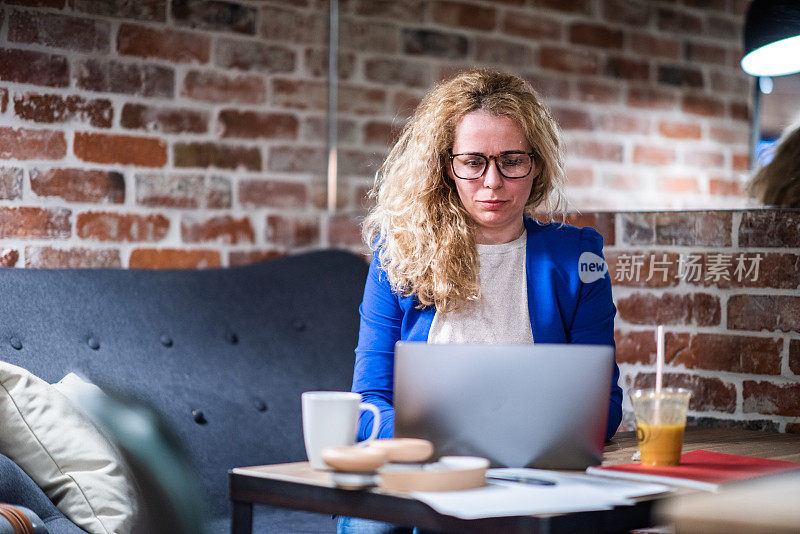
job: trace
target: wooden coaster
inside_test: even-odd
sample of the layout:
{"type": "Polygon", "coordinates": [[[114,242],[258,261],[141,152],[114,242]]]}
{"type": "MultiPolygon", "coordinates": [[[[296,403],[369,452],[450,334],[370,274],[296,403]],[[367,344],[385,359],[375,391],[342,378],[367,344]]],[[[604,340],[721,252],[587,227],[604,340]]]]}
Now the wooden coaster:
{"type": "Polygon", "coordinates": [[[378,485],[383,489],[402,492],[427,491],[454,491],[471,489],[481,487],[486,484],[486,471],[489,466],[489,462],[486,458],[474,457],[444,457],[438,462],[421,467],[389,464],[378,470],[378,485]]]}

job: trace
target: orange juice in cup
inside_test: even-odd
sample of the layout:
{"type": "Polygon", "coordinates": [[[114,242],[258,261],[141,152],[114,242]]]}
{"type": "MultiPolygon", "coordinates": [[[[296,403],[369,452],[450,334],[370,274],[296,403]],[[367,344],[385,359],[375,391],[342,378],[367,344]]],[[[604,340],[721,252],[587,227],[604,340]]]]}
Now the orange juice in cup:
{"type": "Polygon", "coordinates": [[[644,389],[634,390],[630,395],[636,419],[637,440],[641,456],[642,465],[660,466],[679,465],[689,400],[692,392],[681,388],[664,388],[659,391],[651,389],[644,389]]]}

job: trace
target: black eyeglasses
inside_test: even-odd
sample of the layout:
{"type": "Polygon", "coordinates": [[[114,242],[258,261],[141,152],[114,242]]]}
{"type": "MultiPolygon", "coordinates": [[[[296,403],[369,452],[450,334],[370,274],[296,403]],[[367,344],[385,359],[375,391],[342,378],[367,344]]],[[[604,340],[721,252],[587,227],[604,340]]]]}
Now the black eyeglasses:
{"type": "Polygon", "coordinates": [[[509,151],[496,156],[488,156],[476,153],[453,154],[449,156],[451,169],[454,175],[458,178],[466,180],[474,180],[482,177],[488,168],[489,162],[493,158],[497,169],[502,176],[509,179],[519,179],[528,176],[532,170],[534,153],[529,153],[513,151],[509,151]]]}

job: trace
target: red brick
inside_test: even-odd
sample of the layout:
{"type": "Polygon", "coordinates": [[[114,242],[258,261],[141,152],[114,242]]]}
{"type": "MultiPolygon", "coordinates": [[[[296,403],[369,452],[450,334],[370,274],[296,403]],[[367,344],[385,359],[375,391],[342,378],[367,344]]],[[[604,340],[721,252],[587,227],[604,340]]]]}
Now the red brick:
{"type": "Polygon", "coordinates": [[[734,129],[724,128],[713,126],[710,129],[709,135],[710,139],[726,144],[732,145],[737,144],[746,145],[749,141],[749,133],[745,128],[734,129]]]}
{"type": "MultiPolygon", "coordinates": [[[[322,148],[306,146],[287,145],[285,146],[274,146],[269,149],[268,167],[270,171],[301,173],[316,173],[320,174],[324,173],[327,167],[327,152],[322,148]]],[[[340,160],[339,165],[343,163],[340,160]]]]}
{"type": "Polygon", "coordinates": [[[612,113],[601,115],[598,121],[598,125],[601,130],[620,133],[629,133],[648,134],[650,131],[650,122],[649,118],[627,114],[610,112],[612,113]]]}
{"type": "Polygon", "coordinates": [[[605,257],[613,285],[617,286],[658,288],[676,286],[678,282],[678,273],[679,257],[677,253],[672,252],[668,253],[651,251],[626,250],[622,251],[610,250],[605,253],[605,257]],[[666,260],[663,258],[666,253],[666,260]]]}
{"type": "Polygon", "coordinates": [[[724,247],[731,246],[731,233],[732,223],[731,212],[719,211],[693,212],[683,212],[678,211],[655,213],[655,243],[663,245],[690,246],[715,246],[724,247]]]}
{"type": "Polygon", "coordinates": [[[124,1],[92,0],[69,0],[70,7],[76,11],[97,15],[122,18],[126,18],[149,21],[155,21],[166,22],[166,0],[138,0],[135,2],[124,1]]]}
{"type": "Polygon", "coordinates": [[[623,32],[616,29],[612,29],[605,25],[585,23],[574,23],[569,28],[569,39],[572,44],[589,46],[594,49],[598,48],[621,49],[623,44],[623,32]]]}
{"type": "Polygon", "coordinates": [[[690,176],[660,176],[657,178],[659,190],[663,190],[664,192],[683,193],[699,193],[700,191],[699,184],[697,178],[690,176]]]}
{"type": "Polygon", "coordinates": [[[612,189],[625,189],[632,190],[642,186],[642,178],[633,174],[615,173],[606,173],[602,175],[602,186],[612,189]]]}
{"type": "Polygon", "coordinates": [[[800,340],[796,339],[790,340],[789,359],[789,367],[792,372],[796,375],[800,375],[800,340]]]}
{"type": "MultiPolygon", "coordinates": [[[[665,293],[659,296],[648,293],[635,293],[626,297],[617,299],[617,309],[620,318],[630,323],[647,325],[658,324],[669,324],[711,326],[720,325],[721,310],[719,298],[713,295],[697,294],[679,294],[665,293]]],[[[659,273],[654,273],[654,277],[663,280],[663,276],[659,273]]],[[[642,275],[644,279],[649,276],[649,272],[642,275]]],[[[656,259],[661,260],[660,255],[656,254],[656,259]]]]}
{"type": "Polygon", "coordinates": [[[8,41],[43,45],[49,48],[64,48],[84,52],[107,52],[109,48],[111,25],[107,22],[44,12],[12,11],[8,24],[8,41]]]}
{"type": "Polygon", "coordinates": [[[542,46],[540,54],[540,63],[543,68],[563,72],[585,75],[594,75],[599,73],[599,67],[600,63],[598,55],[590,51],[582,51],[566,48],[558,48],[547,46],[542,46]]]}
{"type": "Polygon", "coordinates": [[[704,273],[709,273],[712,264],[721,269],[720,275],[712,274],[707,274],[699,280],[687,280],[687,284],[713,286],[720,289],[751,287],[785,289],[797,289],[800,285],[800,256],[795,254],[739,252],[722,254],[713,252],[703,253],[700,261],[704,273]],[[758,262],[758,270],[754,270],[754,262],[758,262]]]}
{"type": "Polygon", "coordinates": [[[76,224],[77,235],[84,239],[92,239],[102,241],[126,241],[130,242],[147,241],[158,241],[163,239],[166,235],[170,225],[169,219],[160,214],[144,215],[104,212],[85,212],[78,214],[76,224]]]}
{"type": "Polygon", "coordinates": [[[674,139],[701,139],[701,129],[699,125],[692,123],[663,121],[659,125],[659,131],[662,136],[674,139]]]}
{"type": "MultiPolygon", "coordinates": [[[[354,6],[353,11],[359,15],[417,22],[422,22],[425,15],[424,0],[357,0],[350,3],[354,6]]],[[[516,4],[523,4],[525,0],[511,0],[506,3],[516,4]]]]}
{"type": "Polygon", "coordinates": [[[0,207],[0,238],[41,238],[45,239],[58,238],[67,238],[71,236],[70,210],[62,208],[47,209],[32,207],[0,207]]]}
{"type": "Polygon", "coordinates": [[[657,78],[659,83],[678,87],[689,88],[704,88],[704,82],[702,70],[682,66],[660,65],[657,70],[657,78]]]}
{"type": "Polygon", "coordinates": [[[566,171],[566,183],[571,187],[591,187],[594,182],[594,172],[592,168],[581,168],[569,167],[566,171]]]}
{"type": "Polygon", "coordinates": [[[740,171],[748,171],[750,168],[749,156],[747,154],[739,153],[734,153],[732,159],[732,166],[733,170],[740,171]]]}
{"type": "Polygon", "coordinates": [[[364,142],[368,145],[378,145],[386,147],[391,146],[398,140],[402,125],[397,123],[390,123],[375,121],[370,121],[364,125],[364,142]]]}
{"type": "Polygon", "coordinates": [[[348,30],[340,33],[339,40],[340,49],[360,53],[367,50],[376,54],[394,55],[401,51],[401,39],[403,51],[412,55],[436,55],[440,52],[444,52],[446,57],[463,57],[466,53],[467,39],[461,35],[439,32],[406,28],[401,29],[397,24],[380,21],[359,19],[348,17],[340,17],[340,27],[348,30]],[[447,56],[447,51],[434,49],[438,46],[447,46],[456,42],[463,42],[463,54],[459,56],[447,56]],[[434,48],[426,48],[426,45],[434,45],[434,48]]]}
{"type": "Polygon", "coordinates": [[[727,17],[723,18],[707,14],[706,18],[705,33],[709,37],[720,39],[729,40],[731,36],[737,35],[742,29],[740,20],[733,20],[727,17]]]}
{"type": "Polygon", "coordinates": [[[338,167],[340,176],[356,176],[373,177],[385,159],[386,154],[379,152],[369,152],[347,149],[349,150],[341,150],[338,155],[338,167]]]}
{"type": "Polygon", "coordinates": [[[290,247],[297,247],[313,245],[318,243],[320,235],[320,224],[318,218],[313,216],[298,216],[268,215],[266,219],[266,241],[290,247]]]}
{"type": "Polygon", "coordinates": [[[240,33],[254,36],[256,29],[257,8],[229,2],[210,4],[188,0],[172,0],[171,5],[171,12],[172,20],[178,24],[208,30],[240,33]]]}
{"type": "Polygon", "coordinates": [[[224,169],[244,169],[254,171],[260,171],[262,167],[261,154],[258,148],[241,147],[225,145],[207,142],[196,142],[192,143],[177,143],[173,146],[174,162],[174,167],[196,167],[207,168],[212,167],[224,169]]]}
{"type": "Polygon", "coordinates": [[[202,34],[173,30],[159,30],[131,24],[122,24],[118,30],[117,43],[117,54],[147,58],[156,58],[178,63],[207,63],[210,55],[210,37],[202,34]]]}
{"type": "Polygon", "coordinates": [[[393,85],[421,88],[427,88],[431,85],[430,70],[428,66],[417,62],[397,59],[373,58],[364,60],[363,65],[363,70],[365,79],[371,82],[393,85]]]}
{"type": "Polygon", "coordinates": [[[551,40],[556,41],[560,40],[564,31],[563,24],[557,19],[541,15],[540,13],[533,14],[523,11],[507,11],[503,17],[500,25],[500,29],[503,34],[522,37],[537,42],[544,40],[551,40]]]}
{"type": "Polygon", "coordinates": [[[64,56],[54,55],[31,51],[0,48],[0,80],[7,82],[27,83],[37,85],[59,87],[67,87],[69,83],[69,68],[67,60],[64,56]]]}
{"type": "Polygon", "coordinates": [[[221,127],[221,137],[225,137],[256,139],[296,139],[298,134],[299,124],[295,116],[283,113],[270,113],[248,112],[228,109],[221,111],[219,115],[219,123],[221,127]]]}
{"type": "Polygon", "coordinates": [[[181,226],[181,236],[183,241],[191,243],[204,242],[214,242],[226,244],[251,243],[255,242],[255,232],[248,217],[236,218],[229,216],[219,216],[206,219],[199,219],[191,217],[184,217],[181,226]]]}
{"type": "Polygon", "coordinates": [[[308,199],[306,184],[301,182],[283,182],[272,180],[240,180],[239,185],[238,196],[240,204],[245,207],[301,208],[306,206],[308,199]]]}
{"type": "MultiPolygon", "coordinates": [[[[615,333],[616,355],[617,362],[634,364],[639,363],[647,365],[656,364],[656,334],[654,330],[640,331],[624,331],[616,329],[615,333]]],[[[669,366],[670,360],[674,354],[685,347],[689,341],[689,334],[665,332],[665,355],[666,365],[669,366]]]]}
{"type": "Polygon", "coordinates": [[[78,96],[70,96],[64,97],[60,95],[48,94],[43,95],[28,92],[14,97],[14,109],[17,116],[23,119],[43,123],[50,123],[65,122],[75,119],[82,122],[87,122],[93,126],[100,128],[110,128],[112,124],[113,108],[111,101],[107,99],[99,99],[87,100],[78,96]]]}
{"type": "Polygon", "coordinates": [[[57,168],[48,170],[36,169],[30,170],[30,183],[32,191],[39,196],[55,196],[70,202],[96,202],[123,203],[125,198],[125,184],[123,174],[113,171],[76,169],[72,168],[57,168]]]}
{"type": "Polygon", "coordinates": [[[60,159],[66,156],[66,142],[63,132],[51,130],[15,129],[8,127],[0,127],[0,159],[60,159]]]}
{"type": "MultiPolygon", "coordinates": [[[[328,73],[328,49],[307,49],[304,54],[304,71],[313,77],[326,77],[328,73]]],[[[339,80],[349,80],[353,75],[356,65],[356,55],[351,52],[340,52],[337,59],[338,73],[339,80]]]]}
{"type": "Polygon", "coordinates": [[[651,87],[646,88],[630,88],[628,94],[628,104],[633,107],[652,109],[668,110],[676,107],[677,103],[677,99],[674,92],[661,90],[651,87]]]}
{"type": "Polygon", "coordinates": [[[341,84],[339,94],[340,99],[338,109],[339,113],[350,113],[362,115],[371,115],[384,113],[386,107],[387,97],[386,90],[341,84]]]}
{"type": "Polygon", "coordinates": [[[158,249],[157,249],[136,249],[131,252],[128,264],[128,268],[145,269],[198,269],[219,267],[221,264],[219,251],[213,250],[158,249]]]}
{"type": "Polygon", "coordinates": [[[359,246],[363,244],[361,236],[361,220],[357,217],[345,215],[333,215],[328,222],[328,241],[331,246],[359,246]]]}
{"type": "Polygon", "coordinates": [[[726,65],[727,49],[723,47],[690,41],[687,41],[684,48],[686,61],[693,63],[699,62],[720,65],[726,65]]]}
{"type": "Polygon", "coordinates": [[[540,73],[523,75],[523,78],[530,83],[535,90],[543,97],[548,98],[568,98],[570,94],[570,85],[568,80],[558,75],[549,75],[540,73]]]}
{"type": "Polygon", "coordinates": [[[224,39],[218,41],[215,47],[214,61],[217,66],[227,69],[234,69],[258,71],[269,74],[294,71],[297,63],[296,52],[289,47],[269,44],[257,41],[245,40],[224,39]]]}
{"type": "Polygon", "coordinates": [[[396,91],[394,95],[390,110],[392,115],[402,119],[411,117],[421,101],[421,97],[417,95],[413,95],[402,91],[396,91]]]}
{"type": "Polygon", "coordinates": [[[742,196],[742,189],[739,183],[733,181],[717,179],[713,178],[709,180],[709,193],[712,195],[717,195],[724,196],[728,195],[733,196],[742,196]]]}
{"type": "Polygon", "coordinates": [[[800,384],[794,383],[776,383],[761,381],[744,380],[743,385],[743,412],[795,417],[800,416],[800,384]]]}
{"type": "Polygon", "coordinates": [[[0,113],[5,113],[7,109],[9,99],[9,95],[8,90],[4,88],[0,88],[0,113]]]}
{"type": "Polygon", "coordinates": [[[724,166],[725,156],[723,152],[708,150],[690,150],[685,153],[684,158],[684,162],[689,165],[708,168],[709,167],[714,167],[721,168],[724,166]]]}
{"type": "Polygon", "coordinates": [[[126,103],[123,107],[120,120],[121,126],[128,129],[138,129],[151,132],[172,133],[204,133],[208,131],[208,124],[209,118],[207,112],[181,108],[168,108],[156,107],[139,104],[126,103]]]}
{"type": "Polygon", "coordinates": [[[638,27],[648,26],[651,19],[651,8],[646,2],[642,3],[638,3],[627,0],[605,0],[601,2],[603,19],[612,22],[616,22],[624,24],[625,26],[638,27]]]}
{"type": "Polygon", "coordinates": [[[148,167],[160,167],[165,165],[167,161],[166,144],[163,140],[154,138],[136,137],[121,135],[97,134],[82,132],[75,132],[74,151],[76,156],[85,161],[109,164],[134,165],[148,167]]]}
{"type": "MultiPolygon", "coordinates": [[[[736,389],[734,385],[723,381],[719,379],[679,373],[665,373],[663,377],[663,386],[668,387],[682,387],[692,391],[689,407],[690,411],[714,411],[734,413],[736,405],[736,389]]],[[[653,388],[655,384],[655,373],[649,373],[645,374],[639,373],[634,381],[634,388],[653,388]]]]}
{"type": "Polygon", "coordinates": [[[572,153],[577,156],[595,160],[623,162],[623,146],[618,143],[609,143],[593,141],[576,141],[569,144],[569,148],[572,153]]]}
{"type": "Polygon", "coordinates": [[[186,74],[183,82],[181,95],[188,98],[206,102],[232,104],[236,103],[243,104],[263,104],[266,100],[266,86],[264,81],[261,77],[248,75],[229,76],[209,71],[191,71],[186,74]]]}
{"type": "Polygon", "coordinates": [[[589,15],[593,14],[592,4],[591,0],[535,0],[535,5],[544,10],[553,10],[571,13],[589,15]]]}
{"type": "Polygon", "coordinates": [[[750,121],[750,109],[748,103],[734,102],[728,102],[728,116],[734,119],[742,121],[750,121]]]}
{"type": "Polygon", "coordinates": [[[18,5],[32,7],[42,7],[58,9],[64,9],[66,0],[5,0],[5,3],[9,5],[18,5]]]}
{"type": "Polygon", "coordinates": [[[727,324],[729,329],[740,330],[761,331],[765,330],[771,332],[781,331],[786,332],[800,332],[800,296],[746,295],[730,295],[728,302],[727,324]]]}
{"type": "Polygon", "coordinates": [[[673,149],[665,148],[659,146],[637,145],[634,147],[633,162],[637,163],[653,165],[667,165],[675,162],[675,152],[673,149]]]}
{"type": "Polygon", "coordinates": [[[158,97],[173,98],[175,91],[175,73],[172,68],[159,65],[153,65],[123,62],[114,60],[104,61],[93,59],[85,59],[77,62],[75,74],[78,88],[92,91],[117,93],[150,97],[158,97]]]}
{"type": "Polygon", "coordinates": [[[510,41],[487,37],[477,37],[475,40],[475,57],[478,62],[499,65],[511,65],[520,68],[529,68],[535,56],[536,52],[533,48],[525,44],[510,41]]]}
{"type": "Polygon", "coordinates": [[[614,246],[615,242],[615,214],[607,212],[592,212],[588,213],[573,213],[567,214],[567,223],[581,228],[586,227],[590,227],[595,229],[602,235],[604,247],[614,246]]]}
{"type": "Polygon", "coordinates": [[[23,168],[7,167],[0,167],[0,200],[16,200],[22,198],[22,192],[24,172],[23,168]]]}
{"type": "Polygon", "coordinates": [[[741,223],[738,230],[740,247],[781,247],[796,248],[800,242],[800,213],[794,210],[783,210],[765,209],[743,211],[741,223]]]}
{"type": "Polygon", "coordinates": [[[683,95],[682,108],[684,112],[709,117],[724,117],[725,111],[723,102],[713,97],[709,97],[694,95],[683,95]]]}
{"type": "Polygon", "coordinates": [[[120,251],[116,249],[100,249],[78,248],[61,249],[50,247],[25,247],[25,268],[117,268],[121,267],[120,251]]]}
{"type": "Polygon", "coordinates": [[[327,98],[328,90],[326,82],[316,81],[307,81],[293,80],[277,78],[272,80],[271,103],[279,107],[286,107],[305,110],[307,109],[318,110],[323,110],[327,109],[327,98]]]}
{"type": "Polygon", "coordinates": [[[585,111],[578,109],[572,108],[554,107],[551,111],[562,129],[581,130],[592,130],[594,126],[591,114],[585,111]]]}
{"type": "Polygon", "coordinates": [[[484,7],[473,4],[466,4],[461,2],[449,1],[438,1],[432,4],[432,15],[434,22],[441,24],[464,28],[474,30],[481,30],[490,31],[495,28],[496,10],[490,7],[484,7]]]}
{"type": "Polygon", "coordinates": [[[775,375],[781,374],[781,357],[782,341],[764,338],[714,334],[696,334],[691,337],[688,346],[678,351],[670,361],[670,365],[683,365],[689,369],[704,369],[737,373],[775,375]]]}
{"type": "Polygon", "coordinates": [[[587,102],[607,104],[619,102],[621,95],[621,91],[618,85],[587,80],[578,80],[578,92],[580,100],[587,102]]]}
{"type": "Polygon", "coordinates": [[[203,208],[214,209],[231,207],[231,187],[230,180],[224,177],[212,176],[206,179],[203,175],[193,174],[189,175],[136,174],[136,201],[138,205],[167,207],[174,208],[203,208]]]}
{"type": "Polygon", "coordinates": [[[666,37],[658,37],[649,33],[632,33],[630,36],[630,51],[648,58],[659,58],[677,60],[681,58],[681,42],[675,39],[666,37]]]}
{"type": "MultiPolygon", "coordinates": [[[[425,56],[450,59],[465,59],[469,49],[469,42],[463,35],[424,29],[415,29],[403,28],[402,33],[402,51],[406,54],[413,56],[425,56]]],[[[355,47],[356,50],[369,49],[370,44],[365,44],[362,48],[355,47]]]]}
{"type": "Polygon", "coordinates": [[[229,266],[233,267],[253,264],[278,258],[286,255],[286,251],[276,250],[259,250],[255,251],[231,251],[229,254],[229,266]]]}
{"type": "MultiPolygon", "coordinates": [[[[328,22],[327,17],[327,5],[319,5],[324,9],[314,13],[274,6],[265,6],[260,9],[260,19],[259,34],[267,39],[278,42],[291,43],[305,43],[320,44],[327,41],[328,22]]],[[[340,21],[340,28],[349,28],[346,18],[342,17],[340,21]]],[[[286,7],[293,6],[291,2],[282,2],[286,7]]]]}
{"type": "Polygon", "coordinates": [[[0,267],[14,267],[19,259],[19,252],[14,249],[2,249],[0,252],[0,267]]]}
{"type": "MultiPolygon", "coordinates": [[[[657,11],[657,26],[659,30],[674,33],[681,35],[701,35],[703,25],[701,18],[677,9],[667,8],[659,8],[657,11]]],[[[728,37],[733,34],[732,32],[728,37]]]]}
{"type": "MultiPolygon", "coordinates": [[[[327,142],[328,128],[327,116],[308,116],[302,119],[300,139],[304,141],[309,141],[318,142],[323,144],[327,142]]],[[[361,138],[359,131],[355,122],[351,120],[337,117],[337,130],[338,142],[343,145],[351,145],[359,143],[361,138]]]]}
{"type": "Polygon", "coordinates": [[[800,423],[787,423],[786,427],[786,431],[787,433],[796,434],[800,434],[800,423]]]}

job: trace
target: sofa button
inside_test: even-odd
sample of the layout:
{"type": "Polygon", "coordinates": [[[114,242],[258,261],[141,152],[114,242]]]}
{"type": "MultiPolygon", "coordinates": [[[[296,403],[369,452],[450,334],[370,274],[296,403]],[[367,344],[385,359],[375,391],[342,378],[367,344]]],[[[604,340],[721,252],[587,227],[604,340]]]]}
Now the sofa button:
{"type": "Polygon", "coordinates": [[[304,331],[306,327],[306,326],[305,322],[300,319],[294,319],[292,322],[292,327],[297,331],[304,331]]]}
{"type": "Polygon", "coordinates": [[[266,412],[268,408],[267,407],[266,403],[262,400],[258,399],[255,399],[254,402],[255,408],[260,412],[266,412]]]}
{"type": "Polygon", "coordinates": [[[100,346],[99,342],[94,338],[90,337],[87,342],[88,346],[93,350],[98,350],[100,346]]]}
{"type": "Polygon", "coordinates": [[[160,340],[161,344],[165,347],[170,347],[173,345],[173,341],[169,336],[163,335],[161,337],[160,335],[160,340]]]}
{"type": "Polygon", "coordinates": [[[233,332],[230,332],[226,334],[226,339],[229,343],[234,344],[234,345],[238,343],[239,339],[237,335],[233,332]]]}
{"type": "Polygon", "coordinates": [[[10,341],[10,345],[16,350],[21,350],[22,348],[22,344],[18,337],[11,337],[9,341],[10,341]]]}
{"type": "Polygon", "coordinates": [[[192,410],[192,415],[195,422],[200,425],[204,425],[208,422],[207,421],[202,411],[198,410],[192,410]]]}

